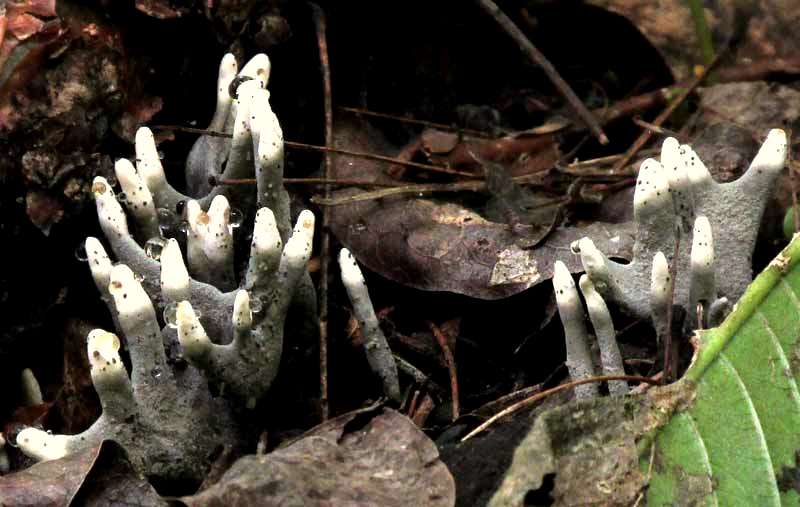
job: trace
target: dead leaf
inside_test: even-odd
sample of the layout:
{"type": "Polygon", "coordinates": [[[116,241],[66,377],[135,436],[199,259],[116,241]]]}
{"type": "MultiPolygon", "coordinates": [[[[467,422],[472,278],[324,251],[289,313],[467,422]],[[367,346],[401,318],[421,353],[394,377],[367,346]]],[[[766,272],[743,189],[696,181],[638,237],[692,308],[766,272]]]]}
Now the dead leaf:
{"type": "Polygon", "coordinates": [[[124,449],[114,441],[108,440],[102,443],[97,457],[70,505],[76,506],[97,507],[128,505],[147,507],[166,506],[167,502],[162,499],[146,479],[133,468],[124,449]]]}
{"type": "Polygon", "coordinates": [[[292,444],[262,456],[251,455],[241,458],[223,476],[219,482],[200,494],[180,499],[188,506],[215,505],[283,505],[313,506],[317,505],[452,506],[455,500],[455,490],[452,476],[440,460],[436,446],[406,417],[390,409],[381,407],[354,412],[335,418],[311,430],[292,444]]]}
{"type": "Polygon", "coordinates": [[[566,404],[542,413],[537,417],[529,433],[517,447],[512,461],[500,486],[489,503],[490,506],[552,505],[556,506],[579,505],[595,505],[600,506],[633,505],[646,481],[639,467],[639,456],[635,440],[652,409],[645,398],[641,397],[603,398],[566,404]]]}
{"type": "Polygon", "coordinates": [[[21,471],[0,477],[0,505],[53,506],[82,505],[165,505],[145,479],[134,472],[124,450],[114,441],[103,441],[100,446],[56,460],[41,462],[21,471]]]}
{"type": "MultiPolygon", "coordinates": [[[[484,299],[497,299],[507,297],[551,278],[554,260],[562,259],[573,272],[583,271],[579,259],[569,254],[570,243],[585,236],[590,237],[614,258],[630,258],[634,234],[633,224],[609,224],[597,223],[581,228],[561,227],[552,232],[544,243],[532,249],[520,245],[520,238],[534,237],[539,226],[519,224],[512,229],[508,224],[492,222],[460,204],[416,197],[396,196],[333,207],[331,229],[340,241],[367,267],[389,279],[408,286],[425,290],[444,290],[484,299]]],[[[365,122],[347,121],[338,123],[335,131],[336,147],[385,154],[390,150],[377,132],[365,122]]],[[[385,173],[388,164],[336,154],[334,158],[334,177],[384,182],[391,181],[385,173]]],[[[358,189],[350,188],[333,193],[338,197],[360,193],[358,189]]]]}

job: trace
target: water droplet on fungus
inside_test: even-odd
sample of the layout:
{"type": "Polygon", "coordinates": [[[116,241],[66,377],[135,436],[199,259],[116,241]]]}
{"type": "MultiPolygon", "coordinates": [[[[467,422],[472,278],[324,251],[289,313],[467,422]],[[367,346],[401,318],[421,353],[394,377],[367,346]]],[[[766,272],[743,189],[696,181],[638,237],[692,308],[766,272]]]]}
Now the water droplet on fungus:
{"type": "Polygon", "coordinates": [[[75,249],[75,258],[81,262],[88,262],[88,255],[85,246],[85,242],[81,242],[75,249]]]}
{"type": "Polygon", "coordinates": [[[239,209],[235,208],[230,208],[229,223],[230,227],[234,228],[238,228],[242,223],[244,218],[242,213],[239,209]]]}
{"type": "Polygon", "coordinates": [[[168,327],[175,329],[178,327],[177,316],[177,303],[171,302],[165,308],[163,312],[163,317],[166,324],[168,327]]]}
{"type": "Polygon", "coordinates": [[[261,300],[257,297],[250,299],[250,309],[252,313],[258,313],[262,311],[263,307],[261,300]]]}
{"type": "Polygon", "coordinates": [[[164,249],[166,247],[167,241],[164,237],[153,237],[148,240],[145,244],[144,249],[146,255],[150,258],[157,261],[159,260],[164,249]]]}

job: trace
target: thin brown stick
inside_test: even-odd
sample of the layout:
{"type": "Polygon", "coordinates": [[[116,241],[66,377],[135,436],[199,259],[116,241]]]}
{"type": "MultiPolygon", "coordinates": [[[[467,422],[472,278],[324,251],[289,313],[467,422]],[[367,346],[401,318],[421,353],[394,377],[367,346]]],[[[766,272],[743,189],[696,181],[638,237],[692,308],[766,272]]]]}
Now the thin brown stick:
{"type": "MultiPolygon", "coordinates": [[[[340,197],[325,198],[316,196],[311,197],[311,202],[319,205],[330,206],[347,204],[383,198],[395,195],[408,194],[423,194],[435,192],[444,192],[477,191],[483,190],[486,186],[484,182],[457,182],[449,184],[430,184],[408,185],[387,188],[340,197]]],[[[569,201],[569,198],[555,198],[548,202],[541,202],[538,207],[543,208],[550,206],[562,205],[569,201]]]]}
{"type": "MultiPolygon", "coordinates": [[[[679,105],[683,103],[686,99],[706,78],[715,67],[719,64],[721,56],[725,52],[721,50],[714,58],[710,64],[706,67],[702,73],[692,80],[688,86],[660,113],[652,123],[652,125],[659,127],[668,119],[679,105]]],[[[611,171],[618,171],[625,167],[633,157],[651,137],[653,131],[647,128],[642,133],[626,152],[624,157],[619,160],[611,171]]]]}
{"type": "Polygon", "coordinates": [[[284,141],[285,145],[292,148],[299,148],[327,152],[380,161],[388,162],[435,172],[464,176],[475,179],[481,177],[477,174],[453,169],[445,167],[408,161],[392,157],[363,152],[354,151],[336,148],[322,147],[309,144],[289,141],[284,141]]]}
{"type": "Polygon", "coordinates": [[[649,129],[653,133],[658,134],[662,136],[669,136],[677,138],[680,141],[685,143],[689,140],[684,136],[679,133],[654,124],[650,122],[645,121],[638,115],[633,117],[631,121],[636,125],[640,127],[645,129],[649,129]]]}
{"type": "Polygon", "coordinates": [[[450,379],[451,389],[452,422],[458,419],[460,411],[459,406],[459,393],[457,377],[457,370],[454,356],[447,343],[447,339],[441,329],[432,322],[427,320],[428,326],[435,337],[442,351],[448,370],[450,379]]]}
{"type": "MultiPolygon", "coordinates": [[[[330,207],[324,207],[321,228],[320,276],[319,289],[319,372],[320,408],[322,421],[326,421],[329,417],[328,380],[328,280],[330,268],[330,237],[329,226],[332,221],[330,207]]],[[[332,89],[326,37],[326,19],[324,11],[316,4],[312,2],[307,2],[311,10],[316,33],[321,68],[324,100],[325,148],[331,148],[333,141],[332,89]]],[[[331,157],[331,152],[326,150],[323,157],[324,175],[327,180],[333,179],[331,157]]],[[[331,186],[326,184],[323,191],[326,198],[330,198],[331,186]]]]}
{"type": "MultiPolygon", "coordinates": [[[[398,158],[375,154],[342,149],[325,146],[318,146],[310,144],[284,140],[284,145],[291,148],[313,150],[328,153],[332,153],[386,162],[412,167],[429,171],[463,176],[475,179],[481,177],[479,175],[472,173],[439,166],[403,160],[398,158]]],[[[213,137],[224,137],[231,138],[233,135],[214,131],[173,125],[171,126],[153,126],[152,129],[157,130],[170,130],[201,134],[213,137]]]]}
{"type": "MultiPolygon", "coordinates": [[[[672,288],[670,298],[671,303],[668,306],[666,314],[666,326],[664,342],[664,361],[662,370],[664,374],[663,377],[664,382],[670,382],[673,377],[673,373],[677,368],[677,364],[673,365],[673,363],[677,363],[677,359],[672,359],[673,346],[673,330],[672,326],[673,314],[673,304],[675,300],[676,283],[672,283],[672,288]]],[[[681,235],[676,233],[676,239],[673,254],[672,261],[669,267],[671,280],[676,280],[678,267],[677,262],[681,241],[681,235]]]]}
{"type": "MultiPolygon", "coordinates": [[[[393,187],[398,186],[398,183],[388,182],[380,182],[365,180],[354,179],[318,178],[283,178],[283,184],[320,185],[352,186],[393,187]]],[[[214,178],[210,180],[211,186],[224,185],[254,185],[258,183],[255,178],[230,179],[214,178]]]]}
{"type": "Polygon", "coordinates": [[[558,392],[573,388],[580,385],[597,382],[601,382],[615,380],[622,380],[632,382],[641,382],[656,385],[660,383],[648,377],[629,375],[603,375],[566,383],[536,394],[512,405],[494,415],[465,436],[460,440],[463,442],[482,432],[501,418],[558,392]]]}
{"type": "Polygon", "coordinates": [[[418,384],[437,397],[442,398],[446,395],[446,391],[432,380],[425,374],[413,365],[399,356],[393,355],[399,371],[413,379],[414,383],[418,384]]]}
{"type": "Polygon", "coordinates": [[[588,127],[590,131],[602,145],[608,144],[609,140],[604,133],[597,120],[581,101],[570,87],[558,73],[552,64],[532,43],[507,15],[501,11],[497,5],[491,0],[476,0],[479,5],[512,37],[526,55],[543,70],[553,84],[588,127]]]}
{"type": "Polygon", "coordinates": [[[339,110],[365,116],[370,116],[388,119],[400,122],[419,125],[428,128],[446,131],[458,131],[464,134],[476,137],[486,138],[490,138],[489,133],[482,131],[455,127],[451,125],[442,124],[419,119],[403,117],[390,114],[377,112],[364,109],[342,106],[338,106],[339,110]]]}

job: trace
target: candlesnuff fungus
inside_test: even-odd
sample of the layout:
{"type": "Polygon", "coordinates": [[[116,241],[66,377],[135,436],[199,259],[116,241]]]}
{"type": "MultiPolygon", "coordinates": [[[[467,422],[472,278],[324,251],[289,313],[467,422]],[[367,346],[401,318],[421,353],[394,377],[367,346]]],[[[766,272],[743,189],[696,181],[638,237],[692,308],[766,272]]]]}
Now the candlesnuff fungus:
{"type": "Polygon", "coordinates": [[[352,304],[354,313],[362,332],[364,349],[372,371],[381,379],[384,393],[390,399],[400,401],[401,395],[396,364],[390,348],[384,334],[380,328],[367,288],[363,275],[353,255],[346,249],[341,249],[339,256],[339,262],[342,280],[352,304]]]}
{"type": "Polygon", "coordinates": [[[630,264],[621,264],[610,260],[597,250],[590,239],[584,237],[574,248],[580,255],[586,273],[604,299],[615,303],[636,317],[647,318],[650,313],[650,292],[653,258],[660,251],[671,266],[675,261],[674,302],[694,316],[698,300],[712,306],[719,296],[736,302],[752,279],[751,257],[766,201],[770,197],[774,183],[784,166],[787,143],[786,134],[781,130],[775,129],[770,132],[746,173],[737,180],[727,183],[716,183],[693,149],[670,138],[664,140],[660,162],[649,158],[641,164],[634,197],[634,216],[639,228],[630,264]],[[690,254],[694,242],[698,248],[693,259],[690,254]],[[689,289],[694,276],[695,280],[694,293],[689,289]],[[702,248],[708,249],[711,253],[701,253],[702,248]]]}
{"type": "MultiPolygon", "coordinates": [[[[640,319],[650,317],[659,339],[663,339],[669,329],[670,310],[673,304],[681,305],[690,316],[697,316],[700,321],[690,319],[691,326],[717,325],[725,315],[730,301],[737,301],[752,278],[751,256],[765,204],[770,195],[775,179],[784,166],[787,140],[784,131],[775,129],[771,131],[746,173],[736,181],[723,184],[715,183],[706,168],[690,147],[668,137],[663,144],[660,162],[648,158],[641,164],[634,196],[634,214],[638,229],[633,258],[629,265],[611,261],[600,252],[588,237],[573,244],[572,250],[580,255],[586,274],[581,277],[580,284],[598,340],[605,374],[622,373],[622,363],[604,300],[613,302],[640,319]],[[670,270],[670,262],[678,264],[670,270]]],[[[594,366],[589,349],[582,308],[572,278],[561,261],[556,263],[553,282],[567,343],[567,365],[574,380],[593,375],[594,366]]],[[[580,385],[575,391],[579,397],[593,396],[596,390],[580,385]]],[[[609,384],[611,394],[622,394],[626,389],[621,384],[609,384]]]]}
{"type": "Polygon", "coordinates": [[[74,436],[53,435],[32,427],[21,431],[17,440],[23,452],[40,459],[51,459],[98,444],[103,438],[113,438],[125,447],[136,467],[150,477],[165,481],[184,479],[198,481],[203,477],[211,455],[219,445],[238,446],[244,441],[231,404],[251,409],[268,390],[277,373],[283,346],[284,328],[289,305],[298,305],[305,314],[307,328],[316,329],[316,300],[307,269],[312,247],[314,216],[310,211],[302,211],[292,232],[287,195],[282,185],[283,137],[265,89],[270,67],[267,55],[257,55],[238,74],[234,57],[226,54],[220,67],[216,111],[211,128],[233,134],[233,139],[203,136],[194,145],[186,165],[188,187],[197,200],[179,193],[167,183],[151,131],[141,127],[136,136],[136,166],[124,158],[114,165],[123,192],[118,197],[105,179],[98,176],[92,186],[102,231],[120,264],[113,265],[99,239],[88,237],[85,246],[94,282],[109,307],[131,356],[130,380],[119,358],[120,339],[110,332],[94,330],[87,342],[93,381],[103,408],[102,416],[86,431],[74,436]],[[229,197],[243,207],[258,202],[247,270],[238,282],[233,262],[233,224],[229,197]],[[207,187],[210,174],[219,177],[224,162],[223,178],[257,177],[258,197],[254,198],[235,186],[207,187]],[[186,264],[177,239],[162,237],[162,232],[176,232],[185,217],[186,264]],[[222,396],[211,396],[209,380],[217,386],[222,396]],[[136,225],[131,232],[122,202],[136,225]],[[241,83],[230,96],[231,82],[238,76],[241,83]],[[167,323],[161,327],[156,310],[167,323]]]}

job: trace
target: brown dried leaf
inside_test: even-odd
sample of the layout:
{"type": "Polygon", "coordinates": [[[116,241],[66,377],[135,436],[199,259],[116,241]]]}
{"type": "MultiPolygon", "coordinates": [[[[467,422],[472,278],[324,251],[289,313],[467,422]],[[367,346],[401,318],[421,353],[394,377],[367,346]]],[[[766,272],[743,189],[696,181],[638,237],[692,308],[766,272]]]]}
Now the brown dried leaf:
{"type": "Polygon", "coordinates": [[[101,444],[99,454],[88,472],[82,484],[72,500],[71,505],[76,506],[98,507],[126,505],[133,505],[145,507],[155,507],[169,505],[156,492],[146,479],[133,468],[123,447],[113,441],[107,440],[101,444]]]}
{"type": "Polygon", "coordinates": [[[436,446],[406,417],[386,407],[359,411],[335,418],[311,430],[291,445],[262,456],[246,456],[237,461],[214,486],[200,494],[180,499],[189,506],[212,505],[314,505],[449,506],[454,505],[455,491],[452,476],[439,458],[436,446]]]}
{"type": "Polygon", "coordinates": [[[150,485],[133,470],[123,449],[113,441],[104,441],[100,446],[56,460],[41,462],[21,471],[0,477],[0,505],[52,506],[83,505],[164,505],[150,485]]]}
{"type": "MultiPolygon", "coordinates": [[[[630,258],[634,234],[631,224],[595,224],[580,228],[561,227],[549,234],[544,242],[533,249],[527,248],[524,240],[548,232],[551,223],[538,225],[518,224],[512,229],[508,224],[492,222],[458,204],[404,196],[334,206],[331,230],[367,267],[398,283],[425,290],[445,290],[484,299],[496,299],[510,296],[551,278],[555,260],[564,259],[571,271],[583,271],[578,257],[568,255],[570,243],[589,235],[601,249],[613,257],[630,258]]],[[[336,147],[378,153],[390,151],[380,148],[386,143],[368,125],[355,122],[340,122],[335,132],[336,147]]],[[[334,157],[334,177],[387,182],[384,163],[338,155],[334,157]]],[[[336,191],[335,196],[351,195],[361,191],[354,189],[336,191]]]]}

